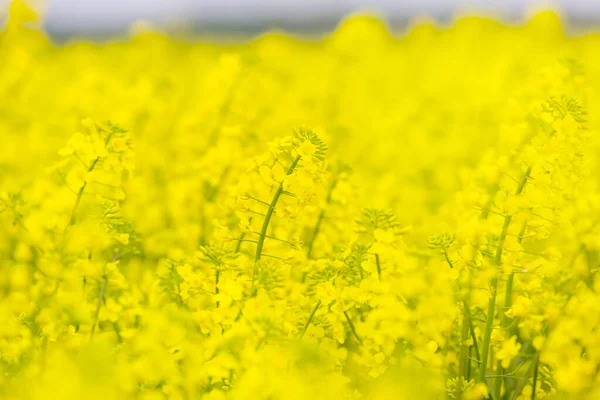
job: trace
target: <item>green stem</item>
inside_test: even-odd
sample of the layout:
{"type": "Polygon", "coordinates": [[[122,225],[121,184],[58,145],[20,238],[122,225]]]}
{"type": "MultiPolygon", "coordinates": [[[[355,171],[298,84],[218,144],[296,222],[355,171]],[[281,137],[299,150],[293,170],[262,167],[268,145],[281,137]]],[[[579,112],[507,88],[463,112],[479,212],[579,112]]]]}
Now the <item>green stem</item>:
{"type": "MultiPolygon", "coordinates": [[[[235,253],[239,253],[241,248],[241,245],[244,241],[246,234],[245,232],[242,232],[239,238],[235,249],[235,253]]],[[[250,218],[249,221],[250,224],[252,222],[252,218],[250,218]]]]}
{"type": "Polygon", "coordinates": [[[245,233],[242,233],[239,238],[235,250],[236,253],[239,253],[241,246],[242,242],[244,241],[245,233]]]}
{"type": "MultiPolygon", "coordinates": [[[[514,273],[510,273],[507,280],[505,293],[504,306],[500,313],[501,315],[501,327],[505,329],[508,325],[508,316],[506,315],[506,311],[511,305],[512,292],[514,277],[514,273]]],[[[502,362],[498,360],[497,365],[497,371],[498,376],[496,380],[495,389],[495,398],[499,398],[501,390],[502,382],[502,376],[504,373],[504,369],[502,366],[502,362]]],[[[506,384],[506,391],[508,392],[509,388],[506,384]]],[[[509,378],[506,378],[507,383],[509,378]]]]}
{"type": "Polygon", "coordinates": [[[344,315],[354,336],[361,345],[362,343],[362,341],[357,332],[354,325],[349,316],[347,312],[348,311],[344,311],[344,315]]]}
{"type": "Polygon", "coordinates": [[[463,321],[461,333],[460,363],[460,369],[461,375],[465,377],[468,381],[470,374],[470,362],[469,358],[472,348],[475,350],[475,357],[478,362],[480,362],[480,357],[477,339],[475,333],[474,327],[470,313],[470,306],[465,298],[463,301],[463,321]],[[473,346],[467,346],[463,343],[469,339],[469,333],[473,341],[473,346]]]}
{"type": "MultiPolygon", "coordinates": [[[[68,226],[72,226],[75,225],[76,221],[76,214],[78,209],[85,189],[87,185],[87,181],[84,181],[83,185],[80,188],[77,194],[76,200],[73,208],[71,214],[69,224],[68,226]]],[[[100,157],[97,157],[92,163],[87,172],[89,173],[92,172],[98,162],[100,157]]]]}
{"type": "Polygon", "coordinates": [[[482,351],[481,363],[478,376],[478,382],[485,383],[485,377],[486,371],[489,352],[489,348],[490,344],[493,325],[495,306],[496,297],[497,289],[497,278],[493,278],[491,282],[491,295],[488,304],[487,316],[486,321],[483,340],[482,351]]]}
{"type": "MultiPolygon", "coordinates": [[[[478,377],[478,381],[485,384],[485,378],[492,332],[495,312],[495,306],[497,294],[498,280],[496,275],[492,280],[490,285],[491,295],[488,304],[488,308],[484,333],[484,338],[482,352],[481,366],[478,377]]],[[[497,269],[500,267],[503,250],[503,245],[513,216],[505,216],[504,223],[499,238],[499,244],[496,250],[495,263],[497,269]]]]}
{"type": "Polygon", "coordinates": [[[466,379],[468,381],[470,381],[471,373],[471,363],[472,347],[469,347],[468,355],[469,355],[467,362],[467,366],[466,379]]]}
{"type": "Polygon", "coordinates": [[[100,290],[99,296],[97,302],[94,318],[94,322],[90,333],[90,337],[89,339],[91,340],[95,332],[99,317],[99,312],[101,307],[105,289],[107,284],[107,277],[103,276],[102,284],[100,290]]]}
{"type": "MultiPolygon", "coordinates": [[[[526,385],[529,377],[532,373],[536,376],[539,360],[539,352],[537,352],[533,362],[530,365],[528,369],[524,375],[520,378],[518,383],[509,400],[516,400],[520,395],[526,385]]],[[[535,390],[532,392],[535,393],[535,390]]],[[[535,379],[537,380],[537,376],[535,379]]],[[[536,397],[532,397],[533,399],[536,397]]],[[[535,388],[535,383],[534,386],[535,388]]]]}
{"type": "Polygon", "coordinates": [[[381,266],[380,261],[379,254],[375,254],[376,265],[377,269],[378,277],[378,279],[381,283],[381,266]]]}
{"type": "MultiPolygon", "coordinates": [[[[266,214],[263,223],[257,243],[256,251],[254,259],[254,266],[252,278],[251,292],[254,294],[255,288],[255,281],[257,268],[257,264],[261,257],[263,249],[265,239],[269,224],[274,211],[278,201],[283,191],[283,183],[281,183],[277,189],[270,204],[266,214]]],[[[293,161],[291,165],[288,169],[285,175],[291,175],[291,174],[297,165],[301,157],[299,154],[293,161]]]]}
{"type": "MultiPolygon", "coordinates": [[[[76,200],[74,206],[72,210],[68,227],[75,225],[76,221],[76,214],[83,195],[85,189],[87,185],[87,181],[85,181],[79,190],[77,194],[76,200]]],[[[88,169],[87,173],[91,173],[93,171],[100,159],[99,155],[92,163],[88,169]]],[[[111,139],[114,133],[110,133],[106,138],[104,142],[105,147],[107,146],[111,139]]]]}
{"type": "Polygon", "coordinates": [[[325,212],[324,208],[320,213],[319,215],[312,234],[311,239],[308,244],[307,247],[307,258],[311,259],[310,258],[312,254],[314,242],[319,232],[325,212]]]}
{"type": "Polygon", "coordinates": [[[533,371],[533,378],[532,389],[531,400],[535,400],[536,396],[536,390],[538,373],[539,361],[539,353],[538,353],[535,358],[534,362],[533,371]]]}
{"type": "MultiPolygon", "coordinates": [[[[463,304],[464,304],[464,309],[468,311],[469,325],[470,333],[473,343],[473,344],[469,349],[469,355],[467,373],[467,381],[471,381],[471,376],[474,374],[472,366],[472,362],[471,355],[474,349],[475,355],[475,360],[477,361],[477,365],[481,365],[481,358],[479,348],[478,340],[476,335],[472,317],[471,314],[471,310],[468,301],[465,297],[463,304]]],[[[472,275],[469,275],[468,287],[472,287],[472,275]]]]}
{"type": "Polygon", "coordinates": [[[445,247],[443,250],[443,254],[445,257],[446,262],[447,262],[450,267],[450,268],[454,268],[454,266],[450,259],[448,255],[447,250],[445,247]]]}
{"type": "Polygon", "coordinates": [[[468,356],[469,348],[466,344],[469,334],[469,319],[467,315],[469,311],[465,309],[462,324],[460,340],[460,348],[459,365],[460,375],[467,379],[468,371],[468,356]]]}
{"type": "MultiPolygon", "coordinates": [[[[470,332],[472,339],[477,361],[480,361],[480,357],[478,345],[472,320],[470,314],[470,307],[467,300],[463,298],[463,307],[464,311],[462,328],[461,333],[461,341],[460,360],[459,358],[461,375],[468,379],[470,375],[470,361],[468,357],[471,351],[470,348],[465,347],[464,343],[468,338],[470,332]]],[[[450,259],[446,248],[443,248],[443,255],[450,268],[454,268],[452,261],[450,259]]]]}
{"type": "Polygon", "coordinates": [[[305,334],[317,311],[321,304],[321,300],[319,300],[315,305],[310,314],[307,320],[304,325],[302,330],[298,338],[302,338],[305,334]]]}
{"type": "Polygon", "coordinates": [[[515,194],[519,196],[522,192],[528,180],[532,170],[532,166],[528,167],[521,179],[521,181],[520,181],[515,194]]]}
{"type": "Polygon", "coordinates": [[[205,207],[201,207],[200,214],[200,231],[201,231],[199,239],[199,245],[202,246],[206,245],[206,237],[205,233],[207,229],[206,224],[205,207]]]}
{"type": "MultiPolygon", "coordinates": [[[[471,372],[469,356],[471,351],[471,347],[467,347],[463,344],[468,338],[470,333],[473,341],[473,345],[475,349],[476,357],[477,361],[480,361],[480,358],[477,340],[474,328],[470,314],[470,307],[467,300],[463,298],[463,320],[461,334],[461,341],[459,365],[460,365],[460,374],[468,380],[471,372]]],[[[450,268],[454,268],[452,261],[450,259],[446,248],[443,248],[443,255],[450,268]]]]}
{"type": "MultiPolygon", "coordinates": [[[[495,306],[497,294],[498,280],[497,276],[491,280],[491,295],[488,304],[488,309],[485,327],[480,370],[478,376],[478,382],[485,383],[485,378],[488,359],[495,312],[495,306]]],[[[505,241],[512,219],[512,215],[504,217],[504,223],[499,237],[498,246],[496,249],[495,260],[496,269],[499,269],[501,265],[504,241],[505,241]]],[[[516,190],[515,195],[520,195],[524,188],[531,172],[531,167],[528,168],[522,177],[516,190]]]]}
{"type": "Polygon", "coordinates": [[[476,336],[474,327],[472,319],[471,319],[469,315],[469,327],[471,335],[473,342],[473,346],[475,353],[476,360],[479,362],[481,361],[480,355],[477,338],[476,336]]]}
{"type": "MultiPolygon", "coordinates": [[[[324,218],[325,213],[325,209],[324,207],[320,213],[318,217],[312,234],[311,239],[308,243],[307,248],[307,258],[310,259],[312,254],[314,244],[317,236],[320,230],[321,225],[324,218]]],[[[337,180],[334,180],[328,192],[326,200],[325,207],[331,202],[332,194],[337,184],[337,180]]]]}

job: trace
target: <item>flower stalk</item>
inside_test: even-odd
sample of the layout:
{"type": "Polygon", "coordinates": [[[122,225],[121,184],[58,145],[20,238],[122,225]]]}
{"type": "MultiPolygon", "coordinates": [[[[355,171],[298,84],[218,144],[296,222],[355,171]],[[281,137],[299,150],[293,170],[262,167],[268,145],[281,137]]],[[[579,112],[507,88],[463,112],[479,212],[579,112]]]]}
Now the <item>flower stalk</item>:
{"type": "MultiPolygon", "coordinates": [[[[278,201],[283,191],[283,182],[281,182],[276,190],[265,216],[261,229],[257,243],[254,261],[254,266],[251,287],[251,292],[253,296],[256,290],[255,287],[256,274],[257,270],[257,265],[261,258],[265,239],[267,234],[268,227],[278,201]]],[[[291,175],[296,167],[302,156],[298,155],[292,162],[292,163],[286,172],[286,176],[291,175]]]]}
{"type": "MultiPolygon", "coordinates": [[[[488,307],[482,347],[482,351],[481,364],[478,376],[478,382],[485,383],[487,366],[492,332],[495,313],[495,308],[498,285],[498,278],[496,275],[490,283],[490,297],[488,303],[488,307]]],[[[494,260],[496,268],[498,271],[501,266],[504,242],[506,238],[512,219],[512,215],[508,215],[504,219],[503,227],[500,233],[494,260]]],[[[521,194],[526,184],[531,172],[531,167],[528,167],[518,184],[515,194],[517,196],[521,194]]],[[[497,384],[494,394],[498,394],[499,389],[497,384]]]]}

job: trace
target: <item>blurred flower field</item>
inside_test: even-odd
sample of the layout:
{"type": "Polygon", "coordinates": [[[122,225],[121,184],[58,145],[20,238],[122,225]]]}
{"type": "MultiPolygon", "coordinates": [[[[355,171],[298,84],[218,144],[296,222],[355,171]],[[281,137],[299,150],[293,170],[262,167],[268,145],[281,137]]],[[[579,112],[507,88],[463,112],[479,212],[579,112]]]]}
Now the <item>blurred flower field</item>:
{"type": "Polygon", "coordinates": [[[45,35],[33,10],[14,0],[0,43],[0,399],[427,399],[600,399],[600,138],[600,35],[567,36],[557,14],[542,11],[521,25],[512,26],[481,17],[461,17],[445,28],[426,21],[417,22],[403,35],[392,35],[383,22],[368,16],[350,16],[325,38],[307,41],[272,32],[240,44],[177,39],[143,29],[102,44],[81,40],[58,46],[45,35]]]}

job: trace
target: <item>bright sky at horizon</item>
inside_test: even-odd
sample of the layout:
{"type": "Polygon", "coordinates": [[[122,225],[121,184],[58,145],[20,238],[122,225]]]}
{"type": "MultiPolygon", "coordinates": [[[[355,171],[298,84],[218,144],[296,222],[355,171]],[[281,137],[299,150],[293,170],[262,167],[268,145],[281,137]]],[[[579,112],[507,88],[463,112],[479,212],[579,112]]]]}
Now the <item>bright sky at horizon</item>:
{"type": "MultiPolygon", "coordinates": [[[[223,24],[240,22],[260,24],[265,21],[290,22],[298,24],[311,23],[320,18],[336,19],[354,11],[363,10],[373,11],[392,19],[405,19],[415,15],[428,14],[441,17],[449,16],[462,11],[471,11],[508,17],[517,18],[537,7],[552,6],[559,9],[571,18],[595,21],[600,21],[600,0],[561,0],[549,1],[527,0],[44,0],[31,0],[38,3],[46,3],[46,25],[49,30],[77,32],[124,29],[136,20],[144,20],[160,23],[176,21],[194,21],[200,24],[204,23],[223,24]]],[[[0,0],[0,9],[5,8],[10,0],[0,0]]]]}

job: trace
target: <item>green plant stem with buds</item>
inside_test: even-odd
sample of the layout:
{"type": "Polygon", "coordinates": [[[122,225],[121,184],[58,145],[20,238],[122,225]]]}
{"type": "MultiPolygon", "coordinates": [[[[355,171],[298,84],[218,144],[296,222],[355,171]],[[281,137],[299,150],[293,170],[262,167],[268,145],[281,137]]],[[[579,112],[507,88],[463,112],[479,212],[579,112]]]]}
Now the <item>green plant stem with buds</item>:
{"type": "MultiPolygon", "coordinates": [[[[484,331],[481,362],[478,378],[478,382],[485,383],[487,365],[494,319],[498,284],[498,278],[496,275],[490,283],[491,294],[488,304],[487,316],[484,331]]],[[[496,268],[499,269],[501,265],[503,251],[503,247],[512,219],[512,215],[505,216],[503,226],[499,238],[494,260],[496,268]]],[[[515,195],[520,195],[524,188],[531,172],[530,166],[523,175],[516,190],[515,195]]],[[[499,398],[501,386],[501,378],[498,378],[497,384],[494,389],[494,398],[499,398]]]]}
{"type": "MultiPolygon", "coordinates": [[[[480,355],[476,336],[470,312],[470,307],[466,298],[463,298],[463,319],[461,331],[461,340],[459,360],[459,367],[460,375],[464,377],[468,380],[470,373],[470,362],[469,357],[470,347],[465,346],[464,344],[468,339],[470,334],[473,341],[473,346],[477,361],[480,361],[480,355]]],[[[443,246],[442,252],[447,263],[453,270],[454,266],[448,254],[448,248],[443,246]]]]}
{"type": "MultiPolygon", "coordinates": [[[[68,226],[72,226],[75,225],[76,221],[76,214],[80,203],[84,192],[87,185],[87,181],[84,181],[83,185],[80,188],[77,194],[76,200],[73,208],[71,214],[69,224],[68,226]]],[[[94,169],[99,160],[98,156],[92,163],[87,172],[91,173],[94,169]]]]}
{"type": "MultiPolygon", "coordinates": [[[[512,336],[509,329],[511,322],[507,314],[507,310],[512,306],[512,296],[515,276],[515,272],[511,272],[508,276],[505,289],[504,306],[501,312],[501,327],[506,330],[509,337],[512,336]]],[[[519,234],[518,238],[518,242],[522,243],[524,233],[527,227],[527,223],[525,223],[522,228],[519,234]]],[[[504,367],[503,369],[502,364],[499,360],[497,363],[497,369],[500,376],[504,373],[504,367]]],[[[510,390],[509,385],[510,377],[504,379],[507,393],[510,390]]],[[[501,379],[496,384],[497,389],[496,390],[498,395],[501,388],[501,379]]]]}
{"type": "MultiPolygon", "coordinates": [[[[83,185],[80,188],[77,194],[76,200],[74,206],[72,210],[68,227],[75,225],[76,221],[76,215],[82,198],[86,187],[88,182],[84,181],[83,185]]],[[[86,172],[90,173],[93,171],[100,159],[100,157],[96,157],[86,172]]],[[[110,133],[104,141],[104,145],[107,146],[111,139],[114,133],[110,133]]]]}
{"type": "MultiPolygon", "coordinates": [[[[256,251],[254,259],[254,266],[252,278],[251,291],[253,296],[255,293],[255,283],[257,267],[257,263],[260,261],[262,254],[264,243],[269,225],[272,216],[278,201],[283,191],[283,181],[278,187],[269,206],[265,216],[257,243],[256,251]]],[[[292,162],[286,173],[287,176],[291,175],[301,158],[299,154],[292,162]]]]}
{"type": "Polygon", "coordinates": [[[315,305],[310,314],[302,329],[301,333],[299,334],[299,338],[302,338],[305,334],[317,311],[321,304],[321,300],[319,300],[315,305]]]}

